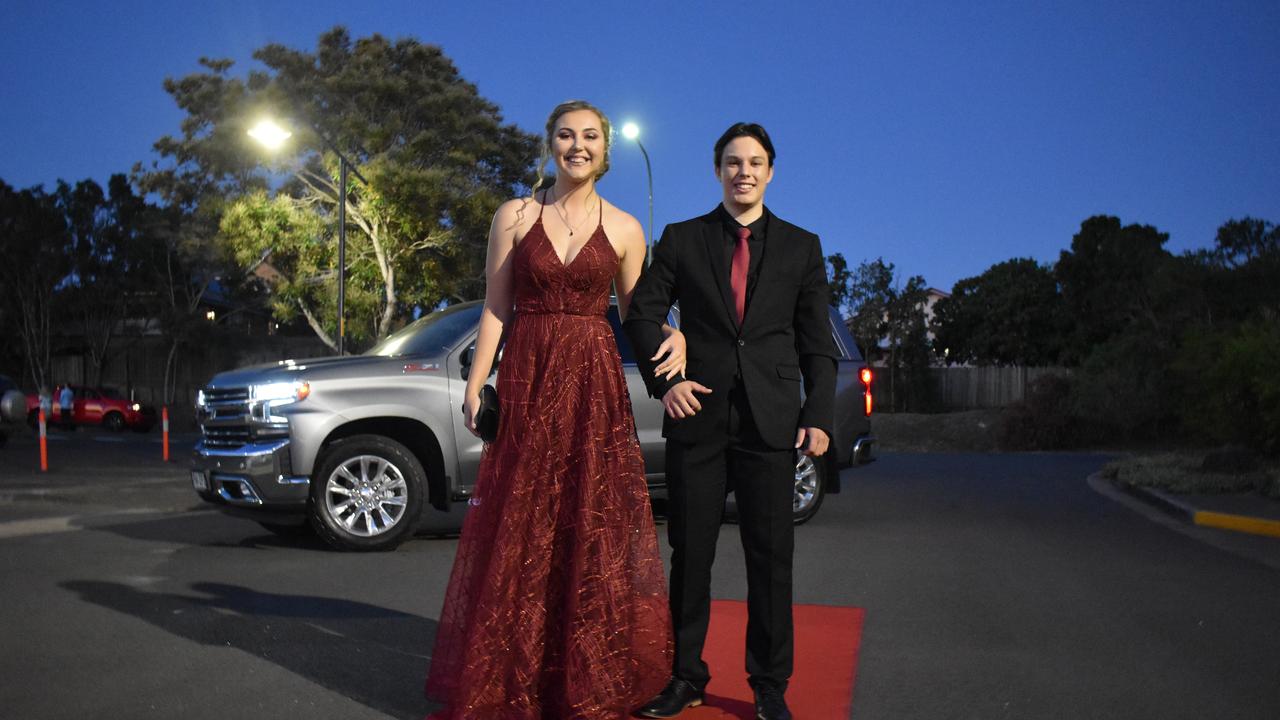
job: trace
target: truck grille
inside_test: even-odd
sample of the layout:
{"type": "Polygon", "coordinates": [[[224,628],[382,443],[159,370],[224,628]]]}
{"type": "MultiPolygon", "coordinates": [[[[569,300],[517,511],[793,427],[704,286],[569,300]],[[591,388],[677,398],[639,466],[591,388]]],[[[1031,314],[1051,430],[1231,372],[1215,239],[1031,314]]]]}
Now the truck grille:
{"type": "Polygon", "coordinates": [[[227,403],[246,403],[249,399],[249,387],[242,387],[240,388],[222,388],[218,389],[206,388],[204,390],[206,400],[206,404],[211,405],[227,403]]]}
{"type": "Polygon", "coordinates": [[[248,443],[250,435],[248,426],[234,426],[214,427],[202,426],[205,447],[231,449],[240,447],[248,443]]]}
{"type": "Polygon", "coordinates": [[[235,387],[231,388],[204,388],[205,406],[199,417],[205,446],[210,448],[229,449],[238,448],[250,442],[251,434],[249,423],[249,404],[250,392],[248,387],[235,387]]]}

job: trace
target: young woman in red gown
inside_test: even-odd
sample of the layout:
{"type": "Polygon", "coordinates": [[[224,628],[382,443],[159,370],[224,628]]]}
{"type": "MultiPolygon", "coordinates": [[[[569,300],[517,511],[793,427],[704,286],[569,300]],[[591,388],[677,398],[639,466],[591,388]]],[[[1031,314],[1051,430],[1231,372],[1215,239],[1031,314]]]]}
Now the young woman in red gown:
{"type": "MultiPolygon", "coordinates": [[[[594,185],[607,170],[611,127],[601,111],[582,101],[558,105],[547,121],[540,175],[549,155],[556,165],[555,185],[528,198],[507,201],[495,214],[489,237],[486,301],[462,411],[472,432],[480,392],[505,329],[506,341],[498,376],[500,419],[498,438],[486,448],[447,590],[426,686],[428,697],[446,704],[433,720],[598,720],[623,717],[663,688],[670,675],[671,636],[664,575],[626,382],[606,312],[613,286],[624,317],[647,250],[640,223],[599,196],[594,185]]],[[[684,337],[669,327],[661,373],[679,373],[684,367],[684,337]]]]}

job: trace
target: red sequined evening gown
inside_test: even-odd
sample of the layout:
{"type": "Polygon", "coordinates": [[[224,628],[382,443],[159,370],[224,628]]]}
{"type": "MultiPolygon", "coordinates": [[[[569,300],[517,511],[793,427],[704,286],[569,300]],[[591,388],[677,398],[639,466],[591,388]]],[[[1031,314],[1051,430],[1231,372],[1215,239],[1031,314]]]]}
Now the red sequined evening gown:
{"type": "Polygon", "coordinates": [[[671,673],[670,623],[664,576],[629,396],[607,310],[619,259],[600,224],[567,266],[559,259],[544,231],[541,215],[513,251],[515,306],[498,375],[501,420],[497,439],[485,450],[446,595],[426,686],[428,697],[447,704],[431,720],[595,720],[621,718],[662,690],[671,673]]]}

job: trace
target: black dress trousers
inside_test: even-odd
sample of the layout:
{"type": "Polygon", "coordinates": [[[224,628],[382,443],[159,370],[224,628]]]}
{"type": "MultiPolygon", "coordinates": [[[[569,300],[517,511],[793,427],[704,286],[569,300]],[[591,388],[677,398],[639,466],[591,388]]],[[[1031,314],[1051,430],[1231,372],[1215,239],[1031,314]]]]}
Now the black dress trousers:
{"type": "Polygon", "coordinates": [[[739,528],[746,561],[748,585],[748,624],[746,642],[746,669],[753,686],[763,682],[785,688],[793,668],[792,594],[794,451],[771,449],[760,437],[740,381],[730,390],[728,420],[722,436],[690,444],[668,439],[665,465],[669,496],[669,541],[673,549],[670,585],[670,603],[675,629],[674,674],[702,689],[711,677],[702,656],[710,614],[710,579],[727,491],[732,486],[739,515],[739,528]]]}

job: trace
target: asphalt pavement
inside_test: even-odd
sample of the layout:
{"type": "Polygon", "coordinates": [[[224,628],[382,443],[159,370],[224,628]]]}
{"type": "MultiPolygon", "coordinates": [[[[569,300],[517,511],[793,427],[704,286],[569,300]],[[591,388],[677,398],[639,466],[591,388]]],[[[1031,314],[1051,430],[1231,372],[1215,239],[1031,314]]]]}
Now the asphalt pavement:
{"type": "MultiPolygon", "coordinates": [[[[1092,477],[1111,458],[1082,452],[1024,454],[893,454],[843,475],[845,492],[828,497],[818,517],[797,531],[796,602],[863,607],[866,611],[852,719],[957,718],[1280,718],[1280,540],[1189,523],[1092,477]]],[[[248,522],[207,509],[191,492],[182,460],[192,438],[173,438],[171,464],[161,461],[158,435],[114,437],[81,431],[50,443],[50,473],[40,473],[33,443],[19,436],[0,452],[0,625],[3,716],[29,718],[421,718],[430,708],[420,692],[456,539],[421,537],[394,552],[367,555],[330,552],[312,538],[281,539],[248,522]]],[[[723,528],[712,587],[715,598],[745,599],[745,576],[736,527],[723,528]]]]}

